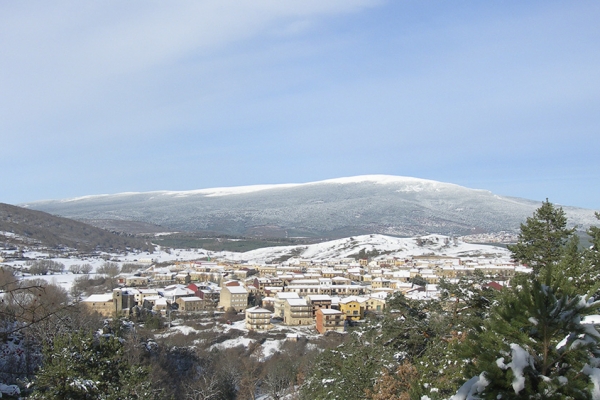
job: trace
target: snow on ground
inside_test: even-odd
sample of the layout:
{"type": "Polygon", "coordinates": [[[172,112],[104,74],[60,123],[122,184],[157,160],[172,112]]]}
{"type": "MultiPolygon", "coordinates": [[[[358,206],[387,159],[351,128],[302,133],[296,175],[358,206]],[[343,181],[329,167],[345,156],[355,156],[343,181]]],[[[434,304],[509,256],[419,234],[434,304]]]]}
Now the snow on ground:
{"type": "Polygon", "coordinates": [[[376,250],[385,254],[377,258],[394,257],[405,258],[409,256],[428,255],[432,254],[456,257],[461,256],[476,256],[486,254],[492,254],[499,258],[509,259],[510,255],[507,249],[495,246],[467,243],[441,235],[429,235],[416,238],[400,238],[377,234],[356,236],[309,245],[287,246],[257,249],[243,253],[222,252],[214,253],[214,257],[220,257],[235,261],[254,263],[266,262],[284,255],[288,254],[293,250],[301,250],[299,257],[319,261],[346,258],[356,254],[361,250],[369,251],[376,250]]]}
{"type": "Polygon", "coordinates": [[[210,350],[214,349],[218,349],[223,350],[229,348],[234,348],[240,346],[247,348],[256,340],[241,336],[240,337],[232,339],[227,340],[223,342],[210,346],[210,350]]]}
{"type": "Polygon", "coordinates": [[[166,337],[175,333],[180,333],[186,335],[199,333],[200,331],[189,326],[183,325],[177,325],[170,328],[169,327],[169,332],[168,332],[164,334],[156,335],[158,337],[166,337]]]}
{"type": "Polygon", "coordinates": [[[68,292],[70,291],[76,278],[82,276],[77,274],[66,273],[64,274],[42,275],[30,275],[23,277],[23,280],[33,280],[40,279],[45,281],[51,284],[62,287],[68,292]]]}
{"type": "Polygon", "coordinates": [[[261,360],[265,360],[269,358],[273,355],[280,351],[281,347],[285,341],[286,340],[266,340],[262,345],[263,358],[261,356],[261,360]]]}
{"type": "MultiPolygon", "coordinates": [[[[257,341],[243,336],[237,337],[239,338],[230,339],[220,343],[211,346],[210,350],[216,349],[223,350],[230,348],[234,348],[240,346],[247,348],[257,341]]],[[[285,339],[275,340],[271,340],[267,339],[261,346],[261,351],[260,360],[263,361],[269,358],[275,354],[280,351],[281,347],[285,341],[285,339]]]]}
{"type": "Polygon", "coordinates": [[[245,325],[245,320],[240,320],[242,321],[237,321],[230,324],[224,324],[223,327],[222,331],[227,332],[232,329],[239,330],[239,331],[248,332],[248,330],[245,325]]]}

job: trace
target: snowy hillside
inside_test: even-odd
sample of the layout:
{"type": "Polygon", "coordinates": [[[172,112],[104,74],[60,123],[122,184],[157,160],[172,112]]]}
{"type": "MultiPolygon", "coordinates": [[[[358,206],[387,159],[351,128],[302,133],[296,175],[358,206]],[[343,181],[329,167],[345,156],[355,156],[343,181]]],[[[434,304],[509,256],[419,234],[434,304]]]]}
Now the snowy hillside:
{"type": "Polygon", "coordinates": [[[289,262],[293,263],[295,259],[303,259],[315,261],[323,261],[347,258],[357,255],[361,250],[368,252],[377,251],[380,255],[372,258],[376,260],[392,257],[405,258],[409,256],[430,255],[457,257],[481,257],[510,259],[510,254],[505,248],[487,245],[465,243],[460,240],[441,235],[429,235],[420,237],[400,238],[376,234],[363,235],[304,246],[291,246],[263,248],[243,253],[236,253],[226,252],[214,253],[215,257],[224,258],[234,261],[253,263],[266,263],[291,256],[289,262]]]}
{"type": "MultiPolygon", "coordinates": [[[[238,235],[272,237],[293,237],[300,236],[332,238],[375,233],[403,236],[430,234],[463,235],[518,230],[520,224],[540,206],[539,202],[496,195],[488,191],[471,189],[452,184],[414,178],[382,175],[368,175],[300,184],[264,185],[184,191],[166,191],[89,196],[72,199],[34,202],[23,206],[71,218],[86,220],[101,226],[117,229],[127,221],[158,225],[165,230],[178,231],[199,231],[238,235]]],[[[592,210],[565,207],[571,223],[585,227],[596,222],[592,210]]]]}

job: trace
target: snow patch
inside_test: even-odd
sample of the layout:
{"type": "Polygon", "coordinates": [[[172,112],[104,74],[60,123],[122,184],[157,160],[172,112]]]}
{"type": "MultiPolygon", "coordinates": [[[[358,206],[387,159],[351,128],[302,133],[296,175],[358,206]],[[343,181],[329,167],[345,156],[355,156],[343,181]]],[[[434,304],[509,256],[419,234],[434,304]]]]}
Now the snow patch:
{"type": "Polygon", "coordinates": [[[589,376],[593,384],[592,395],[592,400],[600,400],[600,369],[591,367],[587,364],[582,371],[583,373],[589,376]]]}
{"type": "Polygon", "coordinates": [[[527,351],[517,344],[513,343],[510,344],[512,360],[509,364],[504,364],[504,358],[501,358],[496,361],[497,366],[502,369],[507,369],[511,367],[514,377],[512,385],[517,395],[525,386],[525,377],[523,374],[525,368],[531,364],[531,357],[527,351]]]}
{"type": "Polygon", "coordinates": [[[461,386],[456,394],[449,399],[452,400],[477,400],[480,398],[475,395],[481,393],[490,382],[485,378],[485,372],[483,372],[478,376],[474,377],[461,386]]]}

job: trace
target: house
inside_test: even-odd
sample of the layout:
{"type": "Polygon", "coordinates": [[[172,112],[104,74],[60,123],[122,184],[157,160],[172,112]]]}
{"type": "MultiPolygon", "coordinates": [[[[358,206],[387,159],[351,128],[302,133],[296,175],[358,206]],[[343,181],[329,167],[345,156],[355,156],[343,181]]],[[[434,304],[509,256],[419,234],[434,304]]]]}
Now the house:
{"type": "Polygon", "coordinates": [[[175,281],[180,284],[189,284],[191,281],[191,276],[189,272],[179,272],[175,277],[175,281]]]}
{"type": "Polygon", "coordinates": [[[384,298],[378,297],[369,297],[364,303],[365,312],[373,312],[378,313],[382,312],[385,308],[386,302],[384,298]]]}
{"type": "Polygon", "coordinates": [[[204,301],[198,297],[194,296],[189,297],[182,297],[178,298],[175,302],[179,307],[178,309],[183,312],[199,311],[203,309],[204,301]]]}
{"type": "Polygon", "coordinates": [[[271,323],[271,318],[272,312],[266,309],[256,306],[245,310],[246,320],[245,318],[246,325],[247,330],[263,331],[268,330],[273,327],[271,323]]]}
{"type": "Polygon", "coordinates": [[[312,313],[312,306],[304,299],[287,299],[284,304],[283,324],[288,325],[312,325],[314,321],[312,313]]]}
{"type": "Polygon", "coordinates": [[[299,293],[291,292],[277,292],[274,297],[275,298],[274,303],[274,317],[283,319],[284,315],[284,309],[286,300],[291,299],[300,299],[299,293]]]}
{"type": "Polygon", "coordinates": [[[324,334],[329,331],[344,332],[345,322],[345,317],[343,313],[339,310],[327,309],[318,309],[316,315],[315,321],[316,325],[316,328],[319,333],[324,334]]]}
{"type": "Polygon", "coordinates": [[[100,294],[95,294],[88,297],[80,302],[84,307],[90,311],[94,311],[99,313],[104,316],[110,316],[117,315],[123,312],[127,312],[136,304],[134,294],[129,292],[127,289],[114,289],[112,293],[100,294]]]}
{"type": "Polygon", "coordinates": [[[109,293],[105,294],[94,294],[81,301],[81,303],[88,311],[93,312],[97,312],[102,315],[107,317],[111,316],[117,312],[116,303],[114,302],[113,293],[109,293]]]}
{"type": "Polygon", "coordinates": [[[362,293],[363,289],[361,286],[357,285],[333,285],[331,288],[331,295],[357,296],[362,293]]]}
{"type": "Polygon", "coordinates": [[[164,297],[172,303],[174,303],[178,298],[183,297],[187,297],[195,295],[194,291],[190,289],[181,284],[177,284],[168,286],[161,290],[158,290],[159,294],[164,297]]]}
{"type": "Polygon", "coordinates": [[[186,287],[193,291],[195,296],[199,297],[203,300],[208,304],[216,305],[219,301],[220,293],[220,287],[214,283],[208,282],[196,283],[198,284],[191,283],[186,287]]]}
{"type": "Polygon", "coordinates": [[[152,308],[153,311],[159,312],[164,315],[166,313],[168,306],[168,300],[162,297],[160,297],[154,301],[154,305],[152,308]]]}
{"type": "Polygon", "coordinates": [[[364,315],[366,298],[355,296],[349,296],[351,297],[342,298],[339,303],[340,310],[345,316],[347,320],[357,321],[364,318],[364,315]]]}
{"type": "Polygon", "coordinates": [[[132,276],[127,276],[125,279],[125,285],[128,286],[147,286],[149,281],[149,278],[145,276],[141,276],[131,275],[132,276]]]}
{"type": "Polygon", "coordinates": [[[136,302],[139,306],[144,304],[144,300],[148,297],[153,297],[158,296],[158,294],[157,290],[153,289],[138,289],[136,294],[135,297],[136,302]]]}
{"type": "Polygon", "coordinates": [[[386,289],[391,288],[392,285],[390,280],[379,277],[380,278],[376,278],[371,281],[371,285],[372,289],[386,289]]]}
{"type": "Polygon", "coordinates": [[[164,268],[162,268],[162,269],[154,271],[153,277],[153,281],[163,283],[167,282],[171,282],[174,280],[175,274],[164,268]]]}
{"type": "Polygon", "coordinates": [[[316,317],[316,313],[318,309],[331,309],[332,301],[331,296],[327,295],[310,295],[305,297],[308,302],[312,308],[313,317],[316,317]]]}
{"type": "Polygon", "coordinates": [[[153,310],[157,301],[163,299],[161,300],[166,300],[162,297],[157,295],[153,296],[145,296],[142,302],[138,304],[140,305],[147,310],[153,310]]]}
{"type": "Polygon", "coordinates": [[[225,310],[232,309],[238,312],[244,311],[248,305],[248,291],[242,286],[223,286],[221,290],[220,295],[219,306],[225,310]]]}

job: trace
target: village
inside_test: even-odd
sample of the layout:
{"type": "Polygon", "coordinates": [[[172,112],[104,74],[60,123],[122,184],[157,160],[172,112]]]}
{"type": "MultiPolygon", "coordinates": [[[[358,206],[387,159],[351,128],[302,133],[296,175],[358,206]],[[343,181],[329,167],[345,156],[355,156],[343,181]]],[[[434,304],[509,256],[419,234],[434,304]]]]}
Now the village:
{"type": "Polygon", "coordinates": [[[505,258],[463,257],[436,255],[417,255],[404,258],[392,257],[379,257],[373,260],[366,258],[343,258],[324,261],[296,258],[274,264],[242,264],[216,260],[197,260],[175,261],[169,266],[155,266],[150,259],[138,259],[139,269],[133,272],[116,275],[117,288],[105,294],[94,294],[81,300],[82,305],[105,316],[137,314],[150,311],[169,318],[173,312],[179,315],[210,311],[244,314],[245,328],[250,331],[267,331],[276,326],[312,328],[322,335],[330,331],[344,332],[349,326],[362,320],[370,314],[380,314],[386,307],[386,298],[397,291],[412,299],[435,299],[439,298],[438,283],[440,279],[455,280],[463,276],[479,273],[489,278],[491,287],[499,288],[517,272],[528,272],[528,269],[505,258]]]}

